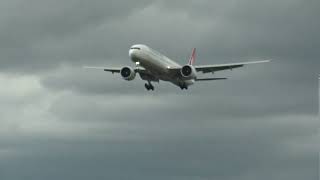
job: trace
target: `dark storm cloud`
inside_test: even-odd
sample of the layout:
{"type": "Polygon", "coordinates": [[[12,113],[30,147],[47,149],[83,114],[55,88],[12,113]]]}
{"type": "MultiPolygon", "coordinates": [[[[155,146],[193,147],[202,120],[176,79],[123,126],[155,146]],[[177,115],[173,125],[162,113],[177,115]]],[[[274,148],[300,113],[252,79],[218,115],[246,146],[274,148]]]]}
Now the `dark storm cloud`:
{"type": "Polygon", "coordinates": [[[318,9],[320,2],[315,0],[305,1],[278,1],[274,0],[268,1],[263,1],[245,0],[243,1],[230,1],[220,2],[204,1],[188,3],[187,8],[179,6],[179,1],[173,1],[177,3],[163,3],[165,7],[170,8],[174,11],[183,11],[188,13],[190,17],[197,19],[209,19],[213,24],[211,36],[207,37],[209,41],[205,41],[206,46],[206,50],[212,53],[212,55],[227,56],[225,55],[238,57],[250,55],[280,57],[288,57],[297,59],[297,57],[307,59],[308,62],[313,58],[317,58],[319,54],[318,49],[320,45],[319,34],[317,30],[320,26],[318,19],[319,13],[318,9]]]}
{"type": "Polygon", "coordinates": [[[315,148],[318,124],[316,119],[318,86],[317,77],[319,65],[319,1],[286,0],[256,1],[251,0],[231,1],[175,1],[99,1],[63,0],[53,1],[0,1],[0,61],[1,65],[0,84],[4,84],[0,91],[0,179],[9,180],[30,178],[35,179],[170,179],[174,180],[185,179],[318,179],[318,154],[315,148]],[[127,48],[136,43],[145,43],[184,65],[193,46],[198,48],[197,64],[210,64],[245,61],[258,58],[272,58],[274,62],[215,74],[218,77],[229,77],[228,81],[198,83],[188,91],[181,91],[168,83],[156,84],[157,91],[147,94],[143,88],[143,81],[124,82],[119,76],[98,71],[81,69],[81,65],[108,66],[130,65],[127,48]]]}
{"type": "MultiPolygon", "coordinates": [[[[83,38],[86,38],[85,32],[94,27],[103,23],[127,17],[133,10],[146,6],[150,1],[137,1],[133,2],[115,1],[102,1],[98,0],[92,1],[71,0],[45,1],[37,0],[23,1],[18,0],[14,1],[3,1],[1,4],[1,11],[2,17],[0,20],[0,26],[1,32],[0,36],[1,58],[2,70],[19,68],[21,72],[26,70],[38,71],[42,68],[48,69],[66,60],[63,53],[63,49],[58,49],[61,47],[72,49],[72,46],[64,47],[65,39],[72,41],[74,36],[84,31],[83,38]],[[49,41],[44,47],[42,41],[46,42],[49,41]],[[58,41],[60,45],[53,46],[58,41]],[[50,51],[50,56],[45,55],[50,51]]],[[[83,48],[89,48],[87,46],[83,48]]]]}
{"type": "MultiPolygon", "coordinates": [[[[133,13],[127,18],[112,23],[105,22],[98,29],[94,28],[89,31],[90,46],[88,50],[87,40],[71,43],[70,46],[76,46],[75,50],[66,46],[61,49],[69,49],[72,54],[67,52],[66,56],[71,58],[66,61],[73,64],[128,65],[127,48],[135,42],[144,42],[161,51],[183,64],[186,60],[192,46],[198,47],[198,56],[197,63],[206,64],[244,61],[253,57],[264,58],[273,58],[274,62],[261,68],[255,66],[256,71],[249,69],[240,72],[247,71],[249,76],[244,79],[252,78],[251,84],[259,84],[257,90],[257,97],[265,96],[261,99],[241,98],[238,104],[247,101],[260,101],[250,104],[255,108],[258,102],[262,107],[254,112],[264,111],[265,107],[272,104],[275,111],[286,111],[290,109],[294,112],[299,111],[306,112],[315,111],[316,99],[312,96],[305,96],[301,94],[315,94],[316,82],[312,80],[317,73],[319,40],[318,34],[316,30],[319,25],[315,14],[318,13],[315,8],[308,8],[308,6],[316,7],[317,1],[311,1],[306,4],[299,1],[291,2],[263,2],[243,1],[243,3],[231,2],[213,2],[203,1],[186,3],[186,7],[179,5],[178,1],[169,2],[157,1],[157,2],[133,13]],[[273,103],[271,99],[278,99],[277,103],[273,103]],[[300,6],[298,15],[294,12],[300,6]],[[160,37],[168,37],[164,41],[160,37]],[[109,41],[113,42],[111,47],[109,41]],[[90,59],[86,61],[83,57],[90,59]]],[[[143,93],[138,89],[144,83],[140,82],[123,87],[124,82],[115,82],[107,73],[104,78],[102,74],[96,74],[90,81],[81,80],[90,78],[91,72],[85,75],[81,72],[73,74],[72,69],[66,74],[61,73],[44,78],[44,84],[48,87],[64,89],[72,87],[73,90],[90,93],[125,93],[130,85],[130,93],[143,93]]],[[[229,87],[222,89],[221,92],[234,90],[231,86],[235,86],[243,91],[238,91],[243,97],[252,95],[250,89],[240,81],[227,83],[229,87]]],[[[84,34],[78,36],[78,39],[83,39],[84,34]]],[[[239,74],[231,74],[232,79],[239,74]]],[[[202,93],[209,92],[204,89],[202,93]]],[[[230,102],[235,100],[230,98],[230,102]]],[[[215,92],[219,92],[216,88],[215,92]]]]}
{"type": "MultiPolygon", "coordinates": [[[[174,96],[180,104],[180,110],[184,108],[189,109],[193,107],[199,107],[193,116],[197,117],[204,113],[219,116],[255,116],[294,113],[311,113],[317,111],[317,99],[313,97],[316,95],[317,84],[316,80],[311,72],[300,74],[301,68],[297,66],[279,64],[279,62],[275,61],[269,64],[253,66],[237,70],[224,73],[217,73],[216,77],[226,77],[231,78],[226,81],[208,82],[197,84],[197,87],[191,87],[188,92],[181,92],[180,89],[168,83],[161,82],[160,84],[155,84],[157,90],[154,94],[158,96],[174,95],[174,96]],[[186,96],[191,92],[194,96],[186,96]]],[[[67,66],[55,74],[44,76],[41,82],[46,87],[53,90],[69,90],[86,95],[98,95],[129,96],[136,95],[142,98],[152,98],[152,94],[145,94],[143,86],[144,82],[140,80],[130,82],[126,82],[121,79],[120,75],[113,75],[100,71],[85,70],[80,67],[71,68],[67,66]]],[[[172,100],[167,98],[168,104],[172,104],[172,100]]]]}
{"type": "Polygon", "coordinates": [[[146,43],[154,46],[158,49],[165,51],[172,57],[185,60],[187,52],[193,45],[201,49],[203,62],[208,63],[221,59],[226,61],[231,58],[248,57],[264,57],[269,58],[290,57],[290,61],[303,61],[311,65],[310,61],[315,62],[314,56],[318,55],[319,39],[317,30],[320,26],[317,16],[317,1],[310,1],[306,3],[299,1],[266,2],[244,1],[240,3],[235,1],[223,2],[202,1],[185,3],[181,6],[179,1],[159,1],[146,3],[142,1],[126,3],[115,1],[110,2],[96,1],[90,3],[83,1],[59,1],[52,4],[45,1],[33,1],[26,3],[12,3],[3,5],[5,17],[2,24],[3,32],[1,38],[3,62],[2,68],[19,68],[26,71],[32,69],[32,72],[54,67],[63,62],[76,63],[76,64],[89,62],[101,63],[119,61],[125,63],[127,58],[127,50],[131,44],[138,42],[146,43]],[[162,37],[167,37],[164,42],[162,37]],[[179,46],[173,46],[178,42],[179,46]],[[10,14],[7,9],[11,9],[10,14]]]}
{"type": "MultiPolygon", "coordinates": [[[[154,132],[148,132],[150,129],[127,129],[126,131],[131,140],[110,140],[105,132],[103,137],[97,139],[85,138],[78,140],[61,140],[37,138],[37,141],[23,138],[24,143],[19,143],[21,149],[26,155],[11,159],[9,164],[0,163],[5,177],[18,179],[33,174],[40,178],[53,178],[53,177],[85,179],[87,177],[102,177],[119,179],[126,177],[145,179],[149,178],[156,179],[164,178],[173,179],[179,179],[183,177],[191,179],[204,178],[202,179],[213,178],[231,179],[261,178],[290,179],[291,177],[312,179],[316,178],[317,167],[313,159],[316,155],[314,151],[299,153],[296,149],[288,149],[282,145],[300,136],[293,132],[287,125],[293,124],[291,117],[272,119],[276,125],[280,120],[283,126],[271,126],[263,127],[269,123],[262,125],[257,123],[255,128],[249,128],[241,125],[232,132],[229,125],[214,123],[216,127],[207,126],[187,128],[184,132],[174,133],[174,127],[170,127],[168,132],[163,128],[157,132],[155,128],[151,128],[154,132]],[[140,134],[142,138],[132,140],[131,138],[140,134]],[[59,168],[54,167],[56,163],[60,163],[59,168]],[[14,173],[12,169],[19,170],[19,173],[14,173]],[[159,133],[160,137],[154,135],[159,133]],[[42,171],[37,171],[38,167],[42,171]],[[51,143],[47,144],[48,139],[51,143]]],[[[302,123],[297,119],[294,123],[298,126],[302,123]]],[[[307,126],[306,131],[311,128],[307,126]]]]}

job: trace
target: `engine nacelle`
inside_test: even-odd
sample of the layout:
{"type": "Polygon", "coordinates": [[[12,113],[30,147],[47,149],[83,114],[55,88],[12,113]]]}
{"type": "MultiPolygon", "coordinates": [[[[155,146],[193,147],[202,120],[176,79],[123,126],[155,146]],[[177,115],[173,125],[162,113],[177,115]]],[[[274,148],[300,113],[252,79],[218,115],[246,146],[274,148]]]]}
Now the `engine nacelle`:
{"type": "Polygon", "coordinates": [[[136,74],[133,68],[129,67],[123,67],[120,72],[120,73],[123,78],[124,79],[128,81],[134,80],[136,76],[136,74]]]}
{"type": "Polygon", "coordinates": [[[193,66],[189,65],[186,65],[182,67],[180,72],[183,78],[186,79],[195,79],[197,76],[196,70],[193,66]]]}

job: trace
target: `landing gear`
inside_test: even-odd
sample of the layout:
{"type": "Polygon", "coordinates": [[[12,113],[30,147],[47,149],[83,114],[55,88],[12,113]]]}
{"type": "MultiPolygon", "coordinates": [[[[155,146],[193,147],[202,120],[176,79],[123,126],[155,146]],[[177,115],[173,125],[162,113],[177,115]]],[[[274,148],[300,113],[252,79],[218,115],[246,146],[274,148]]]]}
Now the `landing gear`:
{"type": "Polygon", "coordinates": [[[188,86],[184,84],[183,84],[181,85],[180,86],[181,90],[185,90],[183,89],[188,90],[188,86]]]}
{"type": "Polygon", "coordinates": [[[147,83],[145,83],[145,87],[149,92],[150,90],[154,91],[154,86],[149,82],[147,83]]]}

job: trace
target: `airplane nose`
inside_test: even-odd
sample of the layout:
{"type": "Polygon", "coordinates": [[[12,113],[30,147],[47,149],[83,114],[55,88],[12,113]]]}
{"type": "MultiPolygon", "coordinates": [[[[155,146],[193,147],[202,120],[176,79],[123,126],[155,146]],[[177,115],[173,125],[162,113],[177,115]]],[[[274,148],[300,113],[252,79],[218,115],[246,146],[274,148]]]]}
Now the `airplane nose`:
{"type": "Polygon", "coordinates": [[[133,51],[131,48],[129,51],[129,57],[132,57],[133,51]]]}
{"type": "Polygon", "coordinates": [[[129,57],[132,58],[137,57],[137,52],[138,54],[137,50],[133,49],[130,49],[129,52],[129,57]]]}

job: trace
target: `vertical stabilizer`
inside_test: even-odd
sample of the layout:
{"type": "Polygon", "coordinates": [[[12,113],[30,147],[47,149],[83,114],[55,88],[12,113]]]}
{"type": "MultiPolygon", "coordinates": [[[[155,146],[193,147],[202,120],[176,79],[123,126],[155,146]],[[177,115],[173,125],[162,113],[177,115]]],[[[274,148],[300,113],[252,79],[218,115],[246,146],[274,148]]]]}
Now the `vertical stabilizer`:
{"type": "Polygon", "coordinates": [[[190,65],[194,65],[196,57],[196,48],[193,48],[191,56],[188,63],[190,65]]]}

